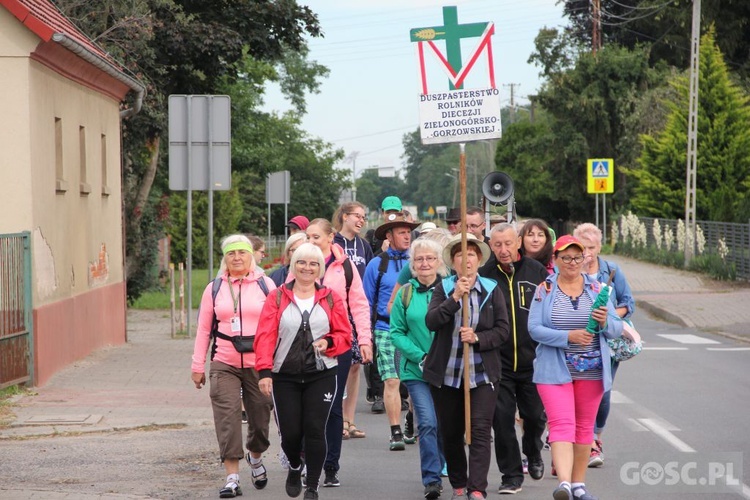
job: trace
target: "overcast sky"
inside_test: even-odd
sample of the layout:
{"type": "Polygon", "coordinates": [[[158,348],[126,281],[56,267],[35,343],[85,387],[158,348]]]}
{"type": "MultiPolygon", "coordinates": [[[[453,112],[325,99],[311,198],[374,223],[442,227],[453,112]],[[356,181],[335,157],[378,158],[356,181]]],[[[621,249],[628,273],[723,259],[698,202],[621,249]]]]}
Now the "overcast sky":
{"type": "MultiPolygon", "coordinates": [[[[495,78],[505,106],[510,102],[510,84],[514,84],[515,101],[523,105],[540,87],[539,68],[526,62],[534,47],[533,41],[541,28],[563,26],[562,6],[556,5],[556,0],[477,0],[455,1],[421,0],[299,0],[318,15],[325,37],[310,41],[310,58],[328,67],[332,73],[322,84],[320,94],[308,96],[308,112],[303,121],[303,127],[310,135],[321,138],[350,153],[357,152],[357,173],[367,166],[402,167],[402,136],[418,128],[419,76],[415,45],[409,41],[410,29],[443,25],[443,5],[457,5],[459,23],[495,22],[495,34],[492,38],[495,78]]],[[[482,53],[463,88],[487,88],[486,55],[482,53]]],[[[447,78],[441,75],[434,57],[428,60],[428,92],[448,90],[447,78]]],[[[282,111],[289,108],[276,88],[271,88],[266,99],[266,109],[282,111]]],[[[462,57],[465,63],[480,39],[462,40],[462,57]]],[[[444,42],[436,42],[439,48],[444,51],[444,42]]],[[[341,164],[342,168],[351,168],[351,164],[341,164]]]]}

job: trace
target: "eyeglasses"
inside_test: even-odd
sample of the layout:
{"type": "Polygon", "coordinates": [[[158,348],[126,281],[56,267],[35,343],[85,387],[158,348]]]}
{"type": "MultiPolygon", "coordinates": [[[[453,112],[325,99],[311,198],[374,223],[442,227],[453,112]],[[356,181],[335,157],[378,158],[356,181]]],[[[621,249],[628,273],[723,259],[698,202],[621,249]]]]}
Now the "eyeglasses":
{"type": "Polygon", "coordinates": [[[424,263],[432,264],[433,263],[437,260],[437,257],[431,256],[425,256],[423,257],[418,257],[413,259],[415,263],[419,264],[424,263]]]}
{"type": "Polygon", "coordinates": [[[297,260],[296,263],[297,266],[304,267],[318,268],[320,265],[318,262],[314,261],[306,262],[308,261],[301,260],[297,260]]]}
{"type": "Polygon", "coordinates": [[[467,226],[469,230],[475,230],[480,228],[485,225],[482,223],[480,224],[468,224],[467,226]]]}
{"type": "Polygon", "coordinates": [[[354,216],[358,219],[363,221],[367,221],[367,216],[352,212],[344,214],[354,216]]]}
{"type": "Polygon", "coordinates": [[[578,264],[582,263],[584,259],[584,255],[580,255],[575,257],[568,256],[564,256],[560,257],[561,261],[566,264],[570,264],[572,262],[576,262],[574,263],[578,264]]]}

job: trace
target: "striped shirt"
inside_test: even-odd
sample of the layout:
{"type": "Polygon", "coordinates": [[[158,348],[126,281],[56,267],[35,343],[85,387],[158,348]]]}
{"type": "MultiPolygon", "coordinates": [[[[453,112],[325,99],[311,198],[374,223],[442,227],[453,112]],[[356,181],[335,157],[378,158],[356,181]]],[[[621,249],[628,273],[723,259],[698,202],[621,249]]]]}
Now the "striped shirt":
{"type": "MultiPolygon", "coordinates": [[[[460,339],[460,331],[463,316],[461,300],[461,308],[455,313],[454,326],[451,349],[443,383],[448,387],[460,388],[463,380],[463,344],[460,339]]],[[[469,366],[470,390],[478,386],[488,384],[489,380],[485,372],[481,354],[474,350],[474,344],[469,343],[469,366]]],[[[469,293],[469,326],[474,328],[478,322],[480,309],[481,286],[478,278],[469,293]]]]}
{"type": "MultiPolygon", "coordinates": [[[[577,299],[571,298],[558,289],[552,308],[552,323],[555,329],[566,330],[585,329],[593,306],[593,301],[586,292],[582,293],[577,299]]],[[[600,339],[598,334],[593,336],[592,342],[586,346],[578,344],[568,343],[568,347],[565,351],[566,359],[566,364],[573,380],[602,380],[602,369],[598,368],[590,370],[579,371],[574,368],[568,359],[568,355],[591,353],[595,351],[600,351],[600,339]]]]}

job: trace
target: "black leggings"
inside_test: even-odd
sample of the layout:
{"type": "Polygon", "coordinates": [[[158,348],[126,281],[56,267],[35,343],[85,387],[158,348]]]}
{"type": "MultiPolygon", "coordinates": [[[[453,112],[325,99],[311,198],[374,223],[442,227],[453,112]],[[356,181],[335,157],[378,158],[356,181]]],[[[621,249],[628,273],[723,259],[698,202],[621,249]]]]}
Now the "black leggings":
{"type": "Polygon", "coordinates": [[[304,448],[307,468],[307,487],[317,488],[327,451],[325,430],[332,404],[336,396],[336,368],[308,377],[293,378],[274,376],[273,387],[273,395],[277,420],[281,437],[281,446],[289,461],[291,467],[296,468],[301,464],[301,453],[304,448]]]}

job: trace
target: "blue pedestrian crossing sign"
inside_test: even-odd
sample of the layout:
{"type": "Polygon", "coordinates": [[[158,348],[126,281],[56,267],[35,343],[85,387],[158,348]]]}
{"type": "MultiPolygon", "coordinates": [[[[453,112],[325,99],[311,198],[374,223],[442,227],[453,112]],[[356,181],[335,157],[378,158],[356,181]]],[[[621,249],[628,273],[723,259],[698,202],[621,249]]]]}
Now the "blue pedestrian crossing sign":
{"type": "Polygon", "coordinates": [[[614,159],[587,159],[587,191],[589,194],[610,193],[614,193],[614,159]]]}

